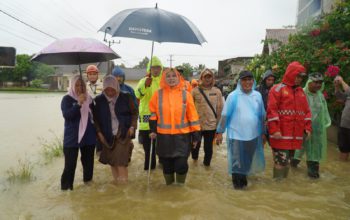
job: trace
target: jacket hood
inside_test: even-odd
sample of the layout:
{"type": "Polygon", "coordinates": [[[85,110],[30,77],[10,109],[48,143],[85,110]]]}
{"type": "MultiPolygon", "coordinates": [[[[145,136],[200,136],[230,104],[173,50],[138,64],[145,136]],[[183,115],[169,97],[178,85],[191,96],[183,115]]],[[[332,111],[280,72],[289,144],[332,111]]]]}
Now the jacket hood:
{"type": "Polygon", "coordinates": [[[273,76],[275,79],[276,77],[271,70],[267,70],[263,75],[262,80],[264,83],[268,77],[273,76]]]}
{"type": "Polygon", "coordinates": [[[155,56],[154,55],[147,65],[147,72],[149,75],[150,71],[151,66],[149,65],[156,66],[160,66],[162,68],[161,73],[163,70],[163,66],[159,58],[155,56]],[[152,65],[151,63],[152,61],[152,65]]]}
{"type": "Polygon", "coordinates": [[[295,80],[298,74],[303,73],[305,73],[305,67],[303,66],[298,62],[294,61],[295,62],[290,63],[287,68],[282,80],[283,83],[290,86],[294,86],[295,84],[295,80]]]}
{"type": "Polygon", "coordinates": [[[211,75],[213,78],[212,82],[210,86],[213,87],[215,84],[215,80],[214,73],[209,69],[207,68],[203,70],[200,75],[199,81],[199,85],[201,85],[203,80],[203,77],[206,75],[211,75]]]}
{"type": "Polygon", "coordinates": [[[163,89],[182,89],[184,86],[184,80],[181,76],[179,72],[174,68],[166,68],[162,74],[162,77],[160,83],[160,88],[163,89]],[[171,87],[167,84],[166,80],[166,76],[168,72],[169,73],[171,71],[175,72],[177,77],[178,77],[179,81],[178,85],[177,85],[173,88],[169,88],[171,87]]]}

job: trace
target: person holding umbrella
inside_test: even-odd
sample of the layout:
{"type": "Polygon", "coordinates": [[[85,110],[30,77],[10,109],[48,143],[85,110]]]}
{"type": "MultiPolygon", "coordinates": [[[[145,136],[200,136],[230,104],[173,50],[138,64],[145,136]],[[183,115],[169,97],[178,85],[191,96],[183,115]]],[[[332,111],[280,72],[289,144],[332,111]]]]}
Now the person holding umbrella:
{"type": "Polygon", "coordinates": [[[61,104],[61,108],[64,119],[64,138],[63,143],[64,161],[64,169],[61,178],[61,190],[73,190],[73,185],[79,149],[81,153],[81,160],[83,168],[83,181],[86,183],[92,180],[93,176],[94,158],[94,152],[96,141],[96,133],[92,121],[91,106],[92,108],[92,99],[87,93],[85,84],[80,75],[75,75],[70,82],[70,86],[68,90],[68,94],[63,97],[61,104]]]}
{"type": "Polygon", "coordinates": [[[151,131],[150,136],[153,140],[157,137],[157,146],[156,148],[157,154],[162,162],[163,168],[163,172],[166,184],[169,185],[175,182],[175,172],[176,174],[176,183],[185,183],[188,167],[187,159],[190,153],[190,147],[196,145],[200,137],[199,133],[200,129],[199,118],[194,103],[193,99],[190,93],[183,89],[184,83],[179,73],[176,69],[170,68],[172,69],[165,69],[160,84],[160,89],[154,93],[150,101],[149,107],[151,112],[151,116],[149,122],[151,131]]]}
{"type": "Polygon", "coordinates": [[[120,92],[119,82],[113,76],[105,76],[103,83],[103,93],[99,95],[95,98],[94,116],[98,139],[98,145],[102,145],[102,149],[99,160],[102,164],[109,164],[111,167],[111,171],[115,181],[118,183],[126,183],[128,180],[128,172],[127,168],[131,149],[131,140],[135,135],[135,131],[137,127],[137,110],[130,95],[125,93],[120,92]]]}
{"type": "Polygon", "coordinates": [[[162,75],[163,67],[161,62],[158,57],[154,56],[149,62],[147,67],[147,71],[148,75],[140,80],[136,88],[135,95],[140,100],[139,109],[139,134],[142,141],[143,146],[145,154],[144,170],[149,170],[149,163],[151,164],[150,167],[151,169],[155,169],[156,165],[156,159],[155,150],[153,146],[151,151],[151,144],[154,146],[155,144],[155,140],[151,141],[150,136],[149,120],[151,113],[149,107],[149,103],[154,92],[158,90],[160,86],[160,83],[162,75]],[[151,154],[151,162],[149,160],[151,154]]]}

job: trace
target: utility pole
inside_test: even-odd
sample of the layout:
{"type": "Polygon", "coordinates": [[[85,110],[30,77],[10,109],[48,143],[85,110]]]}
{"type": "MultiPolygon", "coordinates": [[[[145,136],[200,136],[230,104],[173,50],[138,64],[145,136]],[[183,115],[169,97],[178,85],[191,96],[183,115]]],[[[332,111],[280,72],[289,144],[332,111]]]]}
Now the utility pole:
{"type": "MultiPolygon", "coordinates": [[[[110,47],[114,44],[119,44],[121,43],[120,39],[119,41],[117,41],[112,40],[112,41],[106,39],[106,34],[108,30],[109,32],[111,28],[109,27],[107,27],[105,31],[104,37],[103,41],[109,44],[107,45],[110,47]]],[[[107,71],[106,75],[111,75],[112,69],[110,63],[112,61],[107,61],[107,71]]],[[[114,68],[114,65],[113,66],[114,68]]]]}
{"type": "Polygon", "coordinates": [[[172,59],[173,57],[172,53],[170,56],[169,54],[170,58],[167,60],[170,61],[170,68],[172,68],[172,61],[176,61],[172,59]]]}

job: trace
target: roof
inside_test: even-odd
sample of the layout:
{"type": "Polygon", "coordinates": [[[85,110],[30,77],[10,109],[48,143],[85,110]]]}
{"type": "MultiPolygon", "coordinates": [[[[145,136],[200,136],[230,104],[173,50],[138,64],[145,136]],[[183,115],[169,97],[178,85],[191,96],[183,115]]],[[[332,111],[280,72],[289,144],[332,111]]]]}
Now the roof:
{"type": "MultiPolygon", "coordinates": [[[[55,75],[69,74],[78,73],[79,73],[79,66],[77,65],[53,65],[53,67],[55,70],[55,75]]],[[[85,73],[85,71],[88,65],[96,65],[101,73],[104,74],[107,72],[107,62],[100,62],[102,63],[98,63],[82,64],[81,67],[82,73],[85,73]]]]}
{"type": "MultiPolygon", "coordinates": [[[[79,66],[77,65],[54,65],[55,72],[54,75],[57,76],[68,76],[74,74],[78,74],[79,72],[79,66]]],[[[146,76],[146,69],[123,68],[121,68],[121,69],[125,72],[126,78],[125,76],[126,80],[139,80],[145,76],[146,76]]],[[[101,77],[103,77],[107,72],[107,62],[103,62],[99,63],[81,64],[81,69],[84,76],[87,65],[88,66],[92,64],[97,66],[100,72],[101,77]]]]}
{"type": "Polygon", "coordinates": [[[146,69],[142,69],[126,68],[120,68],[124,71],[126,80],[139,80],[144,77],[146,76],[146,69]]]}
{"type": "MultiPolygon", "coordinates": [[[[292,28],[287,28],[283,29],[266,29],[265,41],[266,40],[276,40],[283,44],[284,44],[288,43],[289,36],[297,32],[297,30],[292,28]]],[[[268,43],[267,45],[266,41],[264,44],[263,53],[267,53],[269,54],[274,51],[278,49],[281,46],[277,43],[268,43]]]]}

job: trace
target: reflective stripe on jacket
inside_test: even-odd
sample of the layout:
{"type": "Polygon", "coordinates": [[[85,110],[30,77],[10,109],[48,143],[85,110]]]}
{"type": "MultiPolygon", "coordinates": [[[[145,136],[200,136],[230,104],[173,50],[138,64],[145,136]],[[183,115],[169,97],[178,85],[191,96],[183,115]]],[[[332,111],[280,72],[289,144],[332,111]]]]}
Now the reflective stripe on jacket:
{"type": "Polygon", "coordinates": [[[159,89],[153,96],[150,102],[150,106],[151,116],[150,120],[157,120],[157,133],[164,134],[184,134],[196,131],[200,131],[199,119],[191,94],[183,89],[176,88],[174,89],[159,89]]]}
{"type": "Polygon", "coordinates": [[[288,67],[281,83],[273,86],[269,93],[268,101],[267,114],[268,129],[270,136],[270,144],[272,148],[293,150],[296,149],[300,149],[303,141],[304,131],[311,131],[311,113],[306,96],[302,88],[294,86],[295,79],[298,74],[305,71],[304,67],[297,62],[293,62],[288,67]],[[273,133],[280,132],[282,136],[280,139],[274,138],[273,133]]]}

